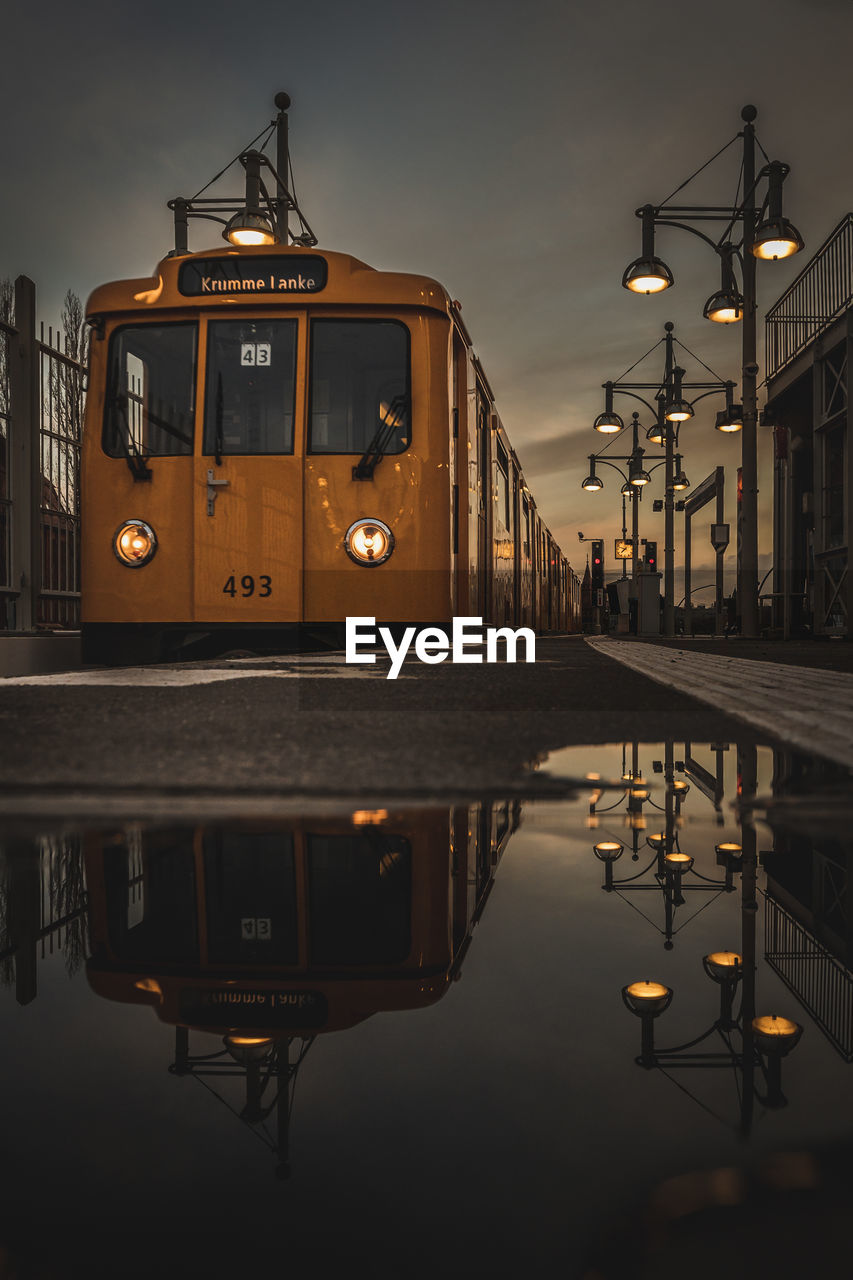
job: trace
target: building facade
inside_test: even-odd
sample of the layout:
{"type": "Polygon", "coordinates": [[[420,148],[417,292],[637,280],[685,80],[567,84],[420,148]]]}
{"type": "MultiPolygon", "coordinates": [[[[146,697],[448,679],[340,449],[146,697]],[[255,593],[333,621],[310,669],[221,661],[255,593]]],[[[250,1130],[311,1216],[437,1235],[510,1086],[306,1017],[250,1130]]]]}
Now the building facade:
{"type": "Polygon", "coordinates": [[[853,573],[850,568],[853,479],[853,461],[848,424],[850,355],[853,347],[853,213],[848,213],[766,316],[767,402],[764,419],[774,431],[774,523],[773,624],[775,632],[785,637],[806,634],[850,637],[853,633],[853,573]]]}

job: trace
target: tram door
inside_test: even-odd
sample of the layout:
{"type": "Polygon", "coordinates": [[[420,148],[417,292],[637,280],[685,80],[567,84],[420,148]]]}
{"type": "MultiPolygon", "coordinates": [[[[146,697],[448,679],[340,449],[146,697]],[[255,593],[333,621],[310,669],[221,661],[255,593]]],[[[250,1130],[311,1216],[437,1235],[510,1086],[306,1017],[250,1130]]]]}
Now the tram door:
{"type": "Polygon", "coordinates": [[[202,327],[202,349],[207,353],[199,373],[199,399],[201,406],[201,453],[195,457],[194,512],[196,555],[194,570],[195,620],[241,623],[300,621],[302,600],[302,440],[296,424],[304,418],[304,378],[298,377],[303,322],[294,315],[271,318],[210,317],[202,327]]]}

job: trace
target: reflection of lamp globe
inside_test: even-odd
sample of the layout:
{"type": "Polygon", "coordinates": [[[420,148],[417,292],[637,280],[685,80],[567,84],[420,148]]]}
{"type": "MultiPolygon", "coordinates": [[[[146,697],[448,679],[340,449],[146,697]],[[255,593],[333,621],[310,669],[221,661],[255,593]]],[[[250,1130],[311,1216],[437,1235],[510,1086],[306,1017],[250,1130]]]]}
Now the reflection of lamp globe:
{"type": "Polygon", "coordinates": [[[730,951],[721,951],[707,954],[702,961],[705,971],[712,980],[719,983],[738,981],[742,975],[743,967],[743,957],[737,953],[730,951]]]}
{"type": "Polygon", "coordinates": [[[735,842],[723,842],[715,845],[715,851],[718,863],[734,870],[738,870],[742,864],[743,858],[743,853],[742,846],[735,842]]]}
{"type": "Polygon", "coordinates": [[[803,1032],[802,1026],[792,1020],[775,1015],[764,1015],[752,1019],[752,1027],[759,1050],[767,1055],[784,1057],[798,1044],[803,1032]]]}
{"type": "Polygon", "coordinates": [[[616,860],[621,856],[624,847],[619,841],[604,841],[595,844],[593,850],[597,858],[604,862],[611,862],[616,860]]]}
{"type": "Polygon", "coordinates": [[[227,1035],[223,1039],[224,1045],[233,1059],[242,1065],[247,1065],[251,1062],[263,1061],[269,1054],[275,1042],[270,1038],[250,1037],[227,1035]]]}
{"type": "Polygon", "coordinates": [[[645,980],[630,984],[623,989],[622,993],[624,1002],[631,1011],[641,1017],[656,1016],[666,1010],[672,999],[672,989],[658,982],[645,980]]]}

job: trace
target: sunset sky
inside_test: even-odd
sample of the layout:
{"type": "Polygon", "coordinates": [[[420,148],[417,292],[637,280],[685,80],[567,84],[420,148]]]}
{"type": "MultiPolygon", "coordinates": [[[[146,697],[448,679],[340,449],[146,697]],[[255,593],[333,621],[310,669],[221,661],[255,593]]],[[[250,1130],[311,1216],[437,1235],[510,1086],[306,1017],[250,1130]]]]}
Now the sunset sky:
{"type": "MultiPolygon", "coordinates": [[[[11,3],[5,19],[3,177],[0,277],[27,274],[37,282],[40,317],[55,324],[67,287],[84,297],[103,280],[148,274],[172,245],[168,198],[195,193],[272,118],[275,91],[291,93],[291,147],[297,194],[322,247],[351,253],[376,267],[430,274],[461,300],[465,319],[540,508],[577,569],[586,561],[575,531],[612,540],[621,520],[616,473],[598,496],[580,491],[589,453],[606,442],[590,426],[603,404],[602,381],[617,378],[675,322],[677,336],[722,377],[740,379],[740,331],[703,320],[702,305],[719,283],[716,257],[695,238],[673,230],[659,234],[658,251],[676,273],[676,288],[657,298],[634,298],[619,285],[625,264],[641,252],[637,205],[661,201],[738,132],[743,104],[758,106],[757,136],[770,157],[790,163],[784,209],[806,239],[806,253],[786,263],[759,265],[759,316],[775,300],[853,203],[851,168],[853,8],[847,0],[733,0],[662,7],[606,0],[596,5],[549,1],[465,0],[257,1],[250,5],[190,3],[11,3]]],[[[721,463],[732,500],[741,440],[713,431],[714,400],[681,432],[685,468],[694,485],[721,463]]],[[[684,200],[725,204],[734,199],[740,161],[736,144],[688,187],[684,200]]],[[[760,432],[762,553],[769,551],[771,482],[769,434],[760,432]]],[[[663,538],[663,518],[651,514],[651,497],[663,496],[659,471],[641,509],[641,536],[663,538]]],[[[196,223],[190,247],[207,248],[219,238],[196,223]]],[[[640,370],[651,382],[663,368],[660,354],[640,370]]],[[[239,192],[241,179],[234,169],[217,190],[239,192]]],[[[697,535],[696,559],[711,563],[710,545],[697,535]]]]}

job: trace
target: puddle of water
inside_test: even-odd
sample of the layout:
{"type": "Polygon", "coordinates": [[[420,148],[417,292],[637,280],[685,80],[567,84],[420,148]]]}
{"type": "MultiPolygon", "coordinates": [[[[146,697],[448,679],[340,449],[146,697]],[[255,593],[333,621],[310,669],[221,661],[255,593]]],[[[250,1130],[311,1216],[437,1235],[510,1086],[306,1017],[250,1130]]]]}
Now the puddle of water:
{"type": "Polygon", "coordinates": [[[807,1241],[811,1268],[830,1258],[849,1198],[853,1144],[853,986],[849,887],[853,847],[849,775],[823,762],[734,743],[624,743],[555,752],[544,767],[559,778],[588,778],[573,801],[496,801],[423,809],[386,805],[285,819],[124,821],[7,824],[0,832],[0,994],[7,1159],[0,1236],[19,1266],[50,1276],[116,1264],[125,1276],[237,1265],[313,1265],[323,1273],[368,1257],[373,1275],[472,1271],[502,1276],[544,1265],[574,1277],[642,1276],[724,1263],[730,1275],[760,1274],[768,1222],[807,1241]]]}

